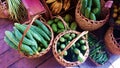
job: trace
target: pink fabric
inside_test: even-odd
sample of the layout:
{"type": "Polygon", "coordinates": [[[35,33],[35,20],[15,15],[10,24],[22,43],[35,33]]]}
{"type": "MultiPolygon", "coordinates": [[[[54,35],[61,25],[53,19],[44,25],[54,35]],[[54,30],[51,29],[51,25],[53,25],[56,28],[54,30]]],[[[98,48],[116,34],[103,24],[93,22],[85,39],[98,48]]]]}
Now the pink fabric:
{"type": "Polygon", "coordinates": [[[45,9],[41,2],[38,0],[22,0],[22,1],[24,5],[28,11],[28,12],[30,15],[34,15],[40,13],[45,12],[45,9]]]}

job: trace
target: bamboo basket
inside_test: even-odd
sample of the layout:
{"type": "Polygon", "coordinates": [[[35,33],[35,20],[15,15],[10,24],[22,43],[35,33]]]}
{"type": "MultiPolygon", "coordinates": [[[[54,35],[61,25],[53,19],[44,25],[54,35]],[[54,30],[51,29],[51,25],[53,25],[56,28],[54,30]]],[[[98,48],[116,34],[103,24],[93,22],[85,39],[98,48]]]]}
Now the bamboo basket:
{"type": "Polygon", "coordinates": [[[24,24],[28,24],[28,25],[25,31],[24,32],[22,37],[19,43],[18,47],[18,51],[21,55],[21,56],[29,58],[37,58],[42,56],[48,52],[51,48],[53,42],[54,36],[53,32],[51,28],[46,22],[44,19],[45,18],[43,18],[39,15],[35,15],[37,16],[34,16],[31,20],[24,23],[24,24]],[[38,19],[39,18],[42,23],[43,21],[43,25],[44,24],[47,26],[51,33],[51,39],[48,46],[44,51],[40,52],[38,53],[40,54],[29,56],[30,55],[26,55],[20,51],[20,48],[22,44],[22,42],[27,32],[30,28],[32,24],[34,21],[34,20],[38,19]]]}
{"type": "MultiPolygon", "coordinates": [[[[59,34],[58,34],[54,40],[53,46],[52,49],[53,54],[56,60],[62,65],[67,67],[70,66],[74,66],[84,63],[87,58],[88,58],[89,52],[89,48],[87,40],[87,38],[83,36],[83,34],[85,32],[81,33],[73,30],[68,30],[63,32],[59,34]],[[60,56],[60,55],[57,51],[57,43],[60,38],[64,35],[68,33],[70,33],[81,34],[82,36],[83,37],[84,37],[86,41],[86,45],[87,49],[84,55],[85,58],[83,62],[78,61],[72,62],[68,61],[60,56]]],[[[67,45],[65,49],[67,48],[68,45],[68,50],[72,45],[73,44],[75,43],[75,39],[77,38],[74,39],[67,45]]],[[[61,51],[61,53],[62,53],[62,52],[61,51]]]]}
{"type": "Polygon", "coordinates": [[[100,17],[104,19],[103,20],[97,21],[91,20],[87,18],[83,15],[82,14],[80,11],[80,10],[82,6],[82,0],[79,0],[76,7],[75,13],[75,17],[78,24],[81,28],[81,29],[85,30],[92,31],[96,30],[103,26],[107,21],[109,17],[109,13],[110,15],[109,10],[109,9],[104,7],[105,3],[105,1],[103,0],[101,0],[101,10],[102,8],[101,12],[101,16],[103,17],[100,17]]]}
{"type": "Polygon", "coordinates": [[[107,47],[109,51],[113,54],[120,55],[120,44],[118,44],[113,34],[113,32],[114,28],[112,27],[110,27],[107,31],[105,35],[105,39],[104,37],[106,46],[107,47]]]}
{"type": "Polygon", "coordinates": [[[8,14],[7,16],[8,12],[8,8],[6,2],[7,1],[3,1],[3,2],[0,0],[0,18],[8,18],[8,14]]]}

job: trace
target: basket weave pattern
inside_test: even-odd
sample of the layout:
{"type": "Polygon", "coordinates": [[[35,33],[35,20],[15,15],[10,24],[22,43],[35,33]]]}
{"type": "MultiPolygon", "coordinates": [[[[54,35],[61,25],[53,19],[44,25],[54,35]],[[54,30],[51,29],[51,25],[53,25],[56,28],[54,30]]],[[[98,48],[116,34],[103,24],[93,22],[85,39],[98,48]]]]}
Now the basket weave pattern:
{"type": "MultiPolygon", "coordinates": [[[[81,1],[82,0],[78,1],[78,3],[76,7],[75,13],[75,17],[78,24],[81,28],[81,29],[91,31],[95,30],[101,27],[105,24],[109,17],[109,10],[106,10],[103,6],[103,4],[104,6],[104,2],[105,1],[101,0],[101,8],[102,6],[103,8],[102,7],[102,11],[104,11],[106,13],[107,11],[107,15],[105,14],[106,16],[105,15],[105,19],[98,21],[91,20],[82,15],[82,13],[80,11],[82,4],[81,5],[81,1]]],[[[104,14],[103,13],[103,15],[104,15],[104,14]]]]}
{"type": "Polygon", "coordinates": [[[120,45],[119,45],[114,37],[113,32],[114,28],[112,27],[110,27],[106,33],[105,36],[105,43],[109,51],[113,54],[115,54],[120,55],[120,45]]]}

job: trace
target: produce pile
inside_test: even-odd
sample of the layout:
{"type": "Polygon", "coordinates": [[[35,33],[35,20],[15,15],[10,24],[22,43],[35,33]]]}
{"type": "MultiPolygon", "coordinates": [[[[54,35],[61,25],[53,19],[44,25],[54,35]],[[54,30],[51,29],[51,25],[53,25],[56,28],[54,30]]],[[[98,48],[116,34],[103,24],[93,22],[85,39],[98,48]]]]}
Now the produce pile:
{"type": "Polygon", "coordinates": [[[100,16],[101,8],[101,7],[100,3],[101,5],[100,0],[82,0],[82,6],[81,11],[83,15],[87,18],[91,19],[92,20],[98,20],[99,16],[100,16]]]}
{"type": "Polygon", "coordinates": [[[107,62],[109,58],[109,56],[106,50],[105,49],[105,45],[102,41],[98,41],[95,37],[94,35],[90,34],[88,34],[88,39],[90,50],[90,54],[89,55],[91,60],[97,64],[98,65],[106,64],[104,63],[107,62]]]}
{"type": "Polygon", "coordinates": [[[70,61],[72,62],[77,61],[83,62],[85,59],[84,55],[86,50],[87,50],[86,44],[86,40],[82,38],[81,37],[78,41],[77,39],[77,42],[72,45],[68,50],[64,51],[63,51],[67,45],[75,38],[77,37],[77,34],[73,33],[68,33],[66,34],[61,37],[60,38],[57,43],[57,49],[58,53],[61,53],[62,51],[64,52],[63,55],[60,56],[63,57],[65,60],[70,61]]]}
{"type": "MultiPolygon", "coordinates": [[[[31,55],[37,55],[35,54],[39,55],[39,53],[45,50],[48,46],[50,42],[51,37],[51,33],[49,29],[47,29],[49,28],[45,26],[47,25],[44,25],[41,21],[37,19],[38,20],[33,21],[35,22],[35,25],[32,25],[30,29],[26,34],[26,37],[25,35],[23,42],[22,40],[22,44],[20,48],[21,48],[20,51],[24,53],[24,54],[28,56],[31,55]]],[[[11,31],[5,31],[5,35],[4,39],[7,44],[11,47],[17,50],[18,50],[19,45],[18,47],[19,41],[20,41],[25,30],[28,25],[23,24],[15,23],[13,29],[15,30],[11,31]]]]}
{"type": "Polygon", "coordinates": [[[62,17],[65,22],[64,24],[62,20],[59,19],[61,18],[55,18],[50,20],[49,19],[47,23],[51,26],[55,35],[56,35],[70,28],[70,29],[75,30],[77,29],[77,24],[76,23],[70,14],[67,14],[63,17],[62,17]],[[64,25],[67,24],[67,26],[64,25]]]}

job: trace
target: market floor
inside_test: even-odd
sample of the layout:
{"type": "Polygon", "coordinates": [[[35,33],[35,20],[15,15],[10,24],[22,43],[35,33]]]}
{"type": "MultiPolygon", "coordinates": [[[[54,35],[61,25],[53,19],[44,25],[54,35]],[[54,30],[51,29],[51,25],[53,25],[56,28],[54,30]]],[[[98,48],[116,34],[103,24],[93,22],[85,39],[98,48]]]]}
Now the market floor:
{"type": "Polygon", "coordinates": [[[88,59],[87,58],[86,62],[80,65],[73,67],[64,67],[59,64],[56,60],[52,54],[51,50],[50,52],[45,55],[39,58],[33,59],[31,59],[25,58],[20,55],[19,54],[17,51],[9,47],[4,41],[4,32],[7,30],[12,30],[13,24],[12,22],[6,19],[0,19],[0,68],[120,68],[118,67],[120,63],[120,56],[112,55],[110,55],[110,57],[109,61],[105,64],[101,66],[95,66],[95,64],[88,59]],[[111,64],[112,62],[112,66],[111,64]]]}

